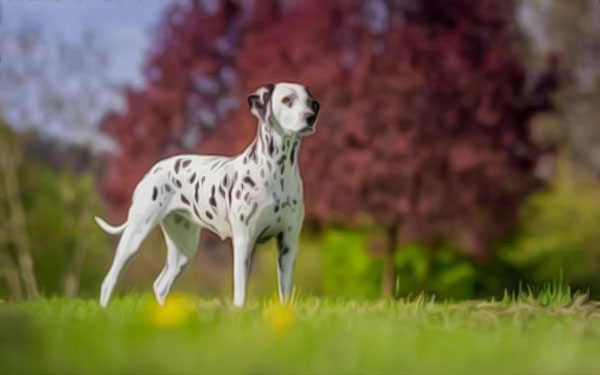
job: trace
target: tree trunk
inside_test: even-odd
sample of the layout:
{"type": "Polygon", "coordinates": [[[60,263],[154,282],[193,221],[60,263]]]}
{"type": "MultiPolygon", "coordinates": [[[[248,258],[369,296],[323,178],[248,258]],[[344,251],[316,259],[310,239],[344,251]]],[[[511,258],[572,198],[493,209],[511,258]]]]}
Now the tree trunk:
{"type": "Polygon", "coordinates": [[[6,234],[2,231],[0,234],[0,276],[3,276],[6,280],[9,290],[11,299],[22,300],[23,298],[23,293],[19,274],[17,266],[11,257],[7,250],[8,242],[6,234]]]}
{"type": "Polygon", "coordinates": [[[10,295],[12,299],[19,300],[23,300],[23,293],[20,279],[17,266],[6,252],[0,250],[0,275],[4,277],[7,283],[9,290],[10,295]]]}
{"type": "Polygon", "coordinates": [[[78,231],[77,240],[69,267],[66,271],[64,288],[65,294],[70,297],[74,297],[78,294],[81,274],[85,257],[87,253],[87,246],[86,237],[84,234],[89,228],[89,224],[91,221],[89,202],[87,199],[82,208],[82,211],[78,219],[78,223],[77,227],[78,231]]]}
{"type": "Polygon", "coordinates": [[[382,278],[381,293],[383,297],[394,297],[396,276],[394,264],[394,254],[396,249],[397,237],[399,229],[399,224],[394,222],[387,230],[387,242],[386,247],[384,250],[383,261],[384,261],[382,278]]]}
{"type": "Polygon", "coordinates": [[[3,179],[6,196],[10,212],[9,220],[13,239],[18,251],[18,264],[25,287],[28,299],[37,299],[39,296],[36,280],[33,269],[33,261],[31,256],[30,245],[26,234],[25,215],[20,196],[18,180],[16,170],[17,163],[15,153],[17,151],[13,145],[10,145],[8,141],[4,141],[0,148],[2,149],[0,153],[0,165],[3,172],[3,179]]]}

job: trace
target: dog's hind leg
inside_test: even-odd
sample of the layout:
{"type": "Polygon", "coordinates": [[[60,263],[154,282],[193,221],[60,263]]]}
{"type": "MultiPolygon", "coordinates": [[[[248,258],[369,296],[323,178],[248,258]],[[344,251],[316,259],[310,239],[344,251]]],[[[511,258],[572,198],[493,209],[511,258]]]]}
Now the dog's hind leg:
{"type": "Polygon", "coordinates": [[[151,186],[142,186],[139,195],[134,196],[134,200],[128,214],[128,223],[123,233],[118,245],[113,262],[102,284],[100,302],[101,306],[105,307],[108,303],[117,281],[122,272],[128,263],[139,250],[141,243],[149,233],[163,217],[167,201],[170,197],[166,196],[159,200],[151,199],[156,196],[156,188],[151,186]]]}
{"type": "Polygon", "coordinates": [[[167,260],[165,266],[156,280],[154,284],[154,290],[156,298],[159,304],[163,304],[174,282],[193,258],[197,250],[200,234],[200,227],[190,221],[180,213],[174,212],[166,217],[160,224],[162,230],[167,244],[167,260]]]}

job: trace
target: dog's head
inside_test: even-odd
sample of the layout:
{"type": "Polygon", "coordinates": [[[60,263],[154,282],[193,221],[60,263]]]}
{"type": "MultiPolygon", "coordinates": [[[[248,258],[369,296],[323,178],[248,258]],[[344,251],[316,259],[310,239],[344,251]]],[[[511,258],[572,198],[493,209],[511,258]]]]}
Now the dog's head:
{"type": "Polygon", "coordinates": [[[319,103],[310,92],[308,87],[298,84],[284,82],[275,84],[269,83],[264,85],[251,94],[247,98],[251,113],[258,118],[260,122],[272,127],[283,135],[292,136],[303,136],[311,134],[315,131],[316,122],[320,107],[319,103]]]}

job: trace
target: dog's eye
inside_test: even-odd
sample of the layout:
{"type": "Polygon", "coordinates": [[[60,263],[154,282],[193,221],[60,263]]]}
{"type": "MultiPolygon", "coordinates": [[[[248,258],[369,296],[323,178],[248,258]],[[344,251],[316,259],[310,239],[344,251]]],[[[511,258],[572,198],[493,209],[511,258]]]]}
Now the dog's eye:
{"type": "Polygon", "coordinates": [[[290,107],[292,106],[293,102],[291,97],[289,96],[287,96],[282,99],[282,103],[288,105],[290,107]]]}

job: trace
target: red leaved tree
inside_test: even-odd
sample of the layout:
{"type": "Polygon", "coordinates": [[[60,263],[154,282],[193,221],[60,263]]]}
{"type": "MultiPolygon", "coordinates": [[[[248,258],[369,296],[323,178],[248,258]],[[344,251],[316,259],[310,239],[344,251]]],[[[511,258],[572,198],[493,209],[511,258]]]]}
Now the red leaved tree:
{"type": "MultiPolygon", "coordinates": [[[[514,222],[519,204],[539,183],[532,173],[537,159],[543,151],[530,141],[527,120],[535,113],[550,106],[547,98],[554,85],[551,73],[538,85],[527,85],[524,68],[512,51],[507,29],[510,14],[506,2],[491,0],[472,1],[460,0],[382,1],[303,0],[290,7],[275,0],[269,0],[256,7],[240,10],[235,26],[240,39],[233,66],[238,78],[235,88],[239,100],[263,83],[290,80],[307,84],[323,104],[317,133],[304,141],[301,156],[308,216],[321,221],[363,225],[362,217],[371,218],[386,230],[388,240],[382,291],[389,296],[395,278],[392,259],[398,241],[418,240],[427,242],[432,246],[449,239],[457,239],[475,256],[484,257],[492,242],[500,238],[514,222]]],[[[198,148],[203,152],[237,152],[250,141],[256,126],[243,105],[233,115],[200,141],[198,148]]],[[[191,65],[173,61],[173,69],[184,75],[191,65]]],[[[204,35],[204,25],[197,23],[189,26],[204,35]]],[[[179,108],[186,102],[186,93],[181,93],[179,108]]],[[[192,61],[206,59],[204,53],[198,53],[192,61]]],[[[180,110],[177,115],[186,118],[186,111],[180,110]]],[[[189,50],[191,46],[178,44],[179,48],[189,50]]],[[[168,129],[179,129],[173,124],[168,129]]]]}

